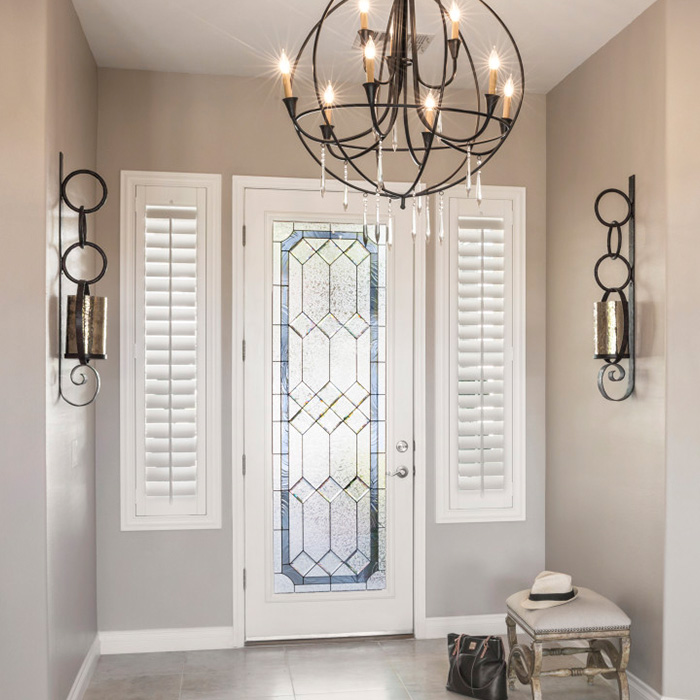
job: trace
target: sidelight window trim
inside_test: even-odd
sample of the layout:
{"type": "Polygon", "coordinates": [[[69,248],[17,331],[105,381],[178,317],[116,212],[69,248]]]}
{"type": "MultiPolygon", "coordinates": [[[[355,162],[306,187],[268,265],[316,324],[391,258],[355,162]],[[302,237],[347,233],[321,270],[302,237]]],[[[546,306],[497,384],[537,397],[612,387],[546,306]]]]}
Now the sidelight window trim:
{"type": "Polygon", "coordinates": [[[435,432],[435,522],[439,524],[524,521],[526,517],[526,485],[527,469],[526,446],[526,189],[518,187],[487,187],[483,188],[484,202],[500,202],[512,208],[512,234],[507,254],[512,261],[507,297],[512,309],[510,329],[512,346],[506,349],[506,359],[512,362],[512,395],[506,408],[511,418],[505,439],[510,448],[509,456],[512,496],[512,504],[496,508],[489,499],[465,498],[459,494],[457,452],[453,447],[457,437],[452,405],[455,393],[451,384],[454,378],[454,352],[451,352],[456,322],[451,318],[455,292],[452,288],[453,237],[459,235],[458,229],[467,196],[452,192],[446,195],[445,209],[449,214],[447,239],[436,247],[434,262],[433,316],[435,320],[434,408],[435,432]]]}
{"type": "Polygon", "coordinates": [[[120,436],[121,456],[120,461],[121,531],[221,529],[222,522],[221,359],[221,175],[211,174],[121,171],[120,266],[120,436]],[[136,422],[144,413],[140,405],[143,395],[136,386],[136,362],[143,344],[136,336],[136,273],[137,193],[139,187],[187,188],[204,189],[206,193],[205,226],[197,245],[199,252],[206,257],[202,266],[205,309],[198,318],[198,325],[205,340],[205,399],[197,409],[204,412],[204,462],[197,467],[204,470],[205,508],[191,514],[147,513],[138,514],[137,503],[143,495],[138,492],[140,480],[138,473],[136,422]]]}

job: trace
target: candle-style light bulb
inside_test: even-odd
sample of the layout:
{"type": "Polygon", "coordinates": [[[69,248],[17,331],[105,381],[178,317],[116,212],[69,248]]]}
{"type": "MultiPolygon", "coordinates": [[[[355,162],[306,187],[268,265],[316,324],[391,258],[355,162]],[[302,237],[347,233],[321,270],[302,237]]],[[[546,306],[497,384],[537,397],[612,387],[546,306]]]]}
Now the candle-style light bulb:
{"type": "Polygon", "coordinates": [[[495,48],[495,46],[490,55],[489,60],[490,77],[489,84],[489,94],[496,94],[498,76],[498,72],[501,66],[500,58],[495,48]]]}
{"type": "Polygon", "coordinates": [[[435,98],[431,92],[426,97],[424,104],[426,120],[428,124],[430,129],[433,129],[435,116],[435,112],[437,105],[435,98]]]}
{"type": "Polygon", "coordinates": [[[332,107],[335,101],[335,97],[334,90],[330,81],[329,82],[323,94],[323,99],[325,107],[324,113],[327,121],[329,125],[332,124],[332,107]]]}
{"type": "Polygon", "coordinates": [[[359,6],[361,21],[361,29],[365,30],[369,29],[369,18],[368,18],[370,6],[369,0],[359,0],[359,6]]]}
{"type": "Polygon", "coordinates": [[[293,96],[291,80],[291,65],[285,51],[283,52],[279,62],[279,69],[282,76],[285,94],[285,98],[290,98],[293,96]]]}
{"type": "Polygon", "coordinates": [[[504,98],[503,119],[510,119],[511,113],[512,103],[512,99],[514,95],[515,91],[515,87],[512,75],[510,76],[504,87],[504,98]]]}
{"type": "Polygon", "coordinates": [[[375,70],[376,46],[373,38],[370,38],[366,44],[364,53],[365,59],[365,64],[367,80],[367,83],[373,83],[375,80],[375,70]]]}
{"type": "Polygon", "coordinates": [[[450,20],[452,21],[452,40],[459,40],[459,25],[461,16],[461,12],[459,6],[454,1],[452,7],[449,13],[450,20]]]}

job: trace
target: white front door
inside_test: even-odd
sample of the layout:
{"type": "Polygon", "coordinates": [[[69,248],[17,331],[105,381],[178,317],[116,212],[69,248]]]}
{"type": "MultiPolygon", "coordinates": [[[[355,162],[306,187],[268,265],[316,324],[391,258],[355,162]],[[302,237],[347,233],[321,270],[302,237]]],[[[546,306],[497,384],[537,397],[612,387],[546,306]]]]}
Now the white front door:
{"type": "Polygon", "coordinates": [[[396,229],[392,247],[386,245],[387,203],[383,201],[379,243],[374,242],[374,198],[370,198],[370,241],[363,241],[363,196],[351,193],[347,212],[337,185],[321,199],[316,182],[289,180],[276,189],[264,181],[246,189],[243,199],[247,242],[245,249],[245,494],[246,640],[405,633],[413,631],[413,283],[414,245],[410,232],[410,214],[394,206],[396,229]]]}

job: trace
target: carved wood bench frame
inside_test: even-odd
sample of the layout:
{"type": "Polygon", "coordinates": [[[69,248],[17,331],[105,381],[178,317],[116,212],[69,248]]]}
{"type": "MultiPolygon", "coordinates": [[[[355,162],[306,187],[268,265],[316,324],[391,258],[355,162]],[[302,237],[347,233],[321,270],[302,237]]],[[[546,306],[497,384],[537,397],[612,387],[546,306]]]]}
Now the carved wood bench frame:
{"type": "Polygon", "coordinates": [[[508,662],[508,677],[510,690],[514,690],[516,678],[520,683],[531,686],[533,700],[542,700],[541,677],[586,677],[591,684],[595,677],[600,675],[607,679],[616,679],[618,684],[620,700],[630,700],[629,688],[626,670],[629,661],[631,645],[629,629],[607,629],[563,632],[547,632],[539,633],[531,630],[509,613],[506,618],[510,651],[508,662]],[[552,670],[542,670],[543,658],[547,656],[569,656],[587,653],[587,666],[552,670]],[[517,625],[533,640],[530,645],[518,644],[516,630],[517,625]],[[588,641],[588,646],[565,646],[545,647],[549,643],[568,642],[575,641],[588,641]],[[613,641],[619,639],[619,648],[613,641]]]}

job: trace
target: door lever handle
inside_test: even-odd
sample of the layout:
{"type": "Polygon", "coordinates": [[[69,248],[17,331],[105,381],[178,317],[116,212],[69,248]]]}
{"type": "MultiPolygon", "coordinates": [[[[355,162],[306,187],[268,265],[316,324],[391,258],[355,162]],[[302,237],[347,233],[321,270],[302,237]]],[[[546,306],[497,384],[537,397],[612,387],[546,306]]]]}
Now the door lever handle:
{"type": "Polygon", "coordinates": [[[396,477],[404,479],[409,475],[409,469],[404,466],[398,468],[395,472],[389,474],[390,477],[396,477]]]}

